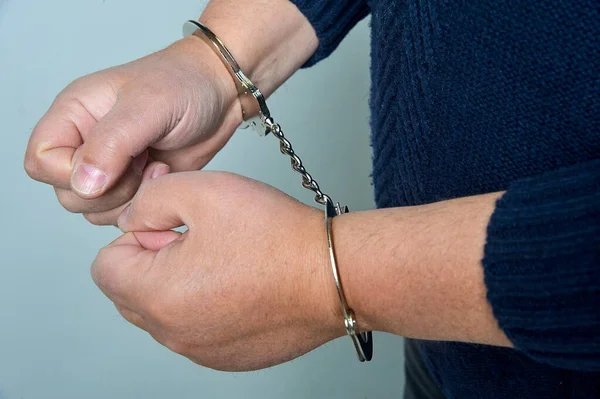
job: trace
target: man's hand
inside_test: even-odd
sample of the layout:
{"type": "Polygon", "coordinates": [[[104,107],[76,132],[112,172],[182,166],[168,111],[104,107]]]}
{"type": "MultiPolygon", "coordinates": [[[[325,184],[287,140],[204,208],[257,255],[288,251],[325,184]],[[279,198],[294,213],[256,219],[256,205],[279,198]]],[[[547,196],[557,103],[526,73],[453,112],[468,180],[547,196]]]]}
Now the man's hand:
{"type": "Polygon", "coordinates": [[[25,169],[31,177],[54,186],[59,201],[69,211],[83,213],[94,224],[114,224],[123,207],[136,192],[142,179],[142,171],[148,177],[162,175],[170,171],[183,171],[201,169],[227,141],[241,121],[241,113],[233,80],[213,50],[201,40],[194,36],[179,41],[164,50],[128,64],[116,67],[78,79],[59,94],[49,110],[34,129],[25,158],[25,169]],[[147,159],[161,162],[149,165],[147,159]]]}
{"type": "MultiPolygon", "coordinates": [[[[94,262],[92,273],[94,280],[126,319],[147,331],[162,344],[200,364],[220,370],[248,370],[262,368],[287,361],[345,333],[340,304],[331,270],[323,212],[302,204],[270,186],[237,175],[215,172],[186,172],[147,180],[119,219],[119,226],[126,234],[102,250],[94,262]],[[189,228],[183,235],[170,230],[183,224],[189,228]]],[[[499,328],[486,297],[481,258],[485,241],[485,229],[500,192],[421,206],[354,212],[336,217],[333,224],[338,266],[348,305],[355,313],[359,330],[373,330],[422,339],[447,340],[506,346],[512,345],[499,328]]]]}
{"type": "MultiPolygon", "coordinates": [[[[112,224],[137,190],[143,179],[172,172],[200,169],[223,147],[241,121],[242,116],[234,81],[214,50],[201,39],[194,36],[180,40],[166,49],[128,64],[103,71],[76,80],[61,93],[34,129],[25,158],[25,169],[32,178],[53,185],[60,202],[68,211],[82,213],[94,224],[112,224]]],[[[204,11],[201,20],[219,35],[233,53],[241,67],[267,97],[299,68],[315,52],[318,42],[314,29],[293,3],[285,0],[211,0],[204,11]]]]}
{"type": "Polygon", "coordinates": [[[343,321],[329,262],[323,212],[301,203],[265,184],[235,175],[216,172],[189,172],[164,176],[145,182],[119,220],[119,227],[127,233],[99,252],[92,268],[93,278],[102,291],[115,303],[118,310],[129,321],[148,332],[159,342],[199,364],[216,369],[241,371],[263,368],[292,359],[344,334],[343,321]],[[189,229],[182,234],[169,230],[184,225],[189,229]]]}

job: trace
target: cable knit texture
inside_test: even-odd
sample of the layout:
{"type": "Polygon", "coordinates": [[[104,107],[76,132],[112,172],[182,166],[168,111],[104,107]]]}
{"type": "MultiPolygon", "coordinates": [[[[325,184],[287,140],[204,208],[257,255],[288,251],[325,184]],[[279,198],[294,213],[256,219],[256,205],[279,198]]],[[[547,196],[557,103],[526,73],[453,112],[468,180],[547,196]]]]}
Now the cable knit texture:
{"type": "Polygon", "coordinates": [[[600,398],[600,3],[594,0],[515,2],[503,1],[381,0],[359,1],[321,0],[292,0],[314,25],[321,45],[306,66],[314,64],[334,50],[345,33],[371,10],[371,113],[374,189],[378,207],[417,205],[458,197],[505,190],[490,221],[483,262],[488,298],[500,326],[518,350],[451,342],[421,341],[419,347],[431,374],[448,398],[600,398]]]}

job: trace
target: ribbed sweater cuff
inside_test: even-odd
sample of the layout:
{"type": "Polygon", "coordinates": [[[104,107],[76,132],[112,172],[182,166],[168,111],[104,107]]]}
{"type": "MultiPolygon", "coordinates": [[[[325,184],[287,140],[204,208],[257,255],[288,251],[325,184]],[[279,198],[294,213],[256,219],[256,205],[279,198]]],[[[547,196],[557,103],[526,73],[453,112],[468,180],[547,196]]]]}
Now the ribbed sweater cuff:
{"type": "Polygon", "coordinates": [[[540,361],[564,368],[594,371],[600,371],[600,159],[533,177],[513,183],[497,204],[488,227],[488,233],[483,262],[489,301],[500,326],[517,349],[540,361]]]}
{"type": "Polygon", "coordinates": [[[319,1],[311,0],[290,0],[307,18],[315,30],[319,40],[319,45],[316,51],[303,67],[305,68],[313,65],[330,55],[337,47],[342,40],[353,27],[361,20],[369,14],[370,10],[365,0],[323,0],[319,1]]]}

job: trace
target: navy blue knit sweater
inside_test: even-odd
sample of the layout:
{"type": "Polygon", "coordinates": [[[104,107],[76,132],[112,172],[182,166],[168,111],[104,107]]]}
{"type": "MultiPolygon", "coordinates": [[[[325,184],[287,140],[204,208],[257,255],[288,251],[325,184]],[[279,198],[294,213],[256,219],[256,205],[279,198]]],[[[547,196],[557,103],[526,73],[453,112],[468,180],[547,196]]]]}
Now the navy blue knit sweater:
{"type": "Polygon", "coordinates": [[[420,342],[420,348],[431,375],[448,398],[600,398],[600,3],[596,0],[542,1],[342,0],[292,0],[313,24],[321,43],[306,67],[328,56],[356,23],[371,12],[372,74],[371,113],[374,187],[378,207],[417,205],[446,199],[505,190],[490,221],[483,262],[489,301],[500,326],[515,345],[517,350],[451,342],[420,342]]]}

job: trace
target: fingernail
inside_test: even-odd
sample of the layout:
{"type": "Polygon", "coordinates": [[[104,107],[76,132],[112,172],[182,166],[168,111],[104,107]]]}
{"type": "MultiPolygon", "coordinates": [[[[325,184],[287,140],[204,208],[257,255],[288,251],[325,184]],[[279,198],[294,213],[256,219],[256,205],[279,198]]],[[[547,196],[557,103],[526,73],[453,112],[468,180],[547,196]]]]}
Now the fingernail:
{"type": "Polygon", "coordinates": [[[80,193],[89,195],[100,191],[106,183],[107,177],[106,173],[95,167],[88,164],[80,164],[72,177],[71,183],[73,188],[80,193]]]}
{"type": "Polygon", "coordinates": [[[166,165],[160,165],[155,168],[151,176],[152,179],[168,174],[170,170],[170,168],[169,166],[165,164],[166,165]]]}
{"type": "Polygon", "coordinates": [[[122,212],[119,217],[117,221],[117,225],[121,231],[126,232],[124,228],[131,209],[131,204],[129,204],[122,212]]]}

